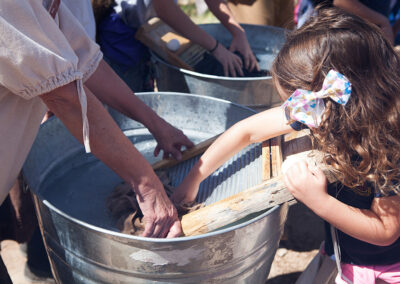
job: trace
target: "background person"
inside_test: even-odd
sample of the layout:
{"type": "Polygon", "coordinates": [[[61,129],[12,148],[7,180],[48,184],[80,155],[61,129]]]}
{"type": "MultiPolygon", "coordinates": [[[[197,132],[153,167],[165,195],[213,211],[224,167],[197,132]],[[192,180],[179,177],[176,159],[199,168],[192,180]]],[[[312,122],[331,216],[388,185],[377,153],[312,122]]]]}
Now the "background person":
{"type": "Polygon", "coordinates": [[[251,49],[243,29],[233,17],[226,3],[222,0],[205,0],[211,11],[231,33],[233,40],[228,50],[207,33],[195,24],[191,20],[179,7],[173,0],[117,0],[112,2],[101,0],[93,0],[94,11],[100,11],[101,16],[95,16],[98,21],[98,41],[104,53],[106,60],[127,83],[134,91],[141,91],[142,83],[137,86],[138,81],[148,82],[149,73],[148,62],[149,58],[148,49],[134,38],[137,29],[152,17],[158,17],[180,34],[208,50],[222,64],[225,76],[243,76],[242,67],[251,71],[259,68],[257,61],[251,49]],[[240,57],[234,54],[235,50],[243,56],[243,63],[240,57]],[[109,9],[115,4],[114,11],[109,9]],[[136,70],[143,70],[138,75],[136,70]],[[104,5],[105,9],[100,8],[104,5]]]}
{"type": "Polygon", "coordinates": [[[399,30],[400,22],[394,24],[393,28],[390,22],[389,17],[392,13],[396,14],[399,8],[400,2],[396,0],[300,0],[298,4],[297,15],[297,26],[301,27],[312,14],[315,7],[320,4],[331,5],[335,6],[377,25],[389,41],[393,43],[399,30]]]}

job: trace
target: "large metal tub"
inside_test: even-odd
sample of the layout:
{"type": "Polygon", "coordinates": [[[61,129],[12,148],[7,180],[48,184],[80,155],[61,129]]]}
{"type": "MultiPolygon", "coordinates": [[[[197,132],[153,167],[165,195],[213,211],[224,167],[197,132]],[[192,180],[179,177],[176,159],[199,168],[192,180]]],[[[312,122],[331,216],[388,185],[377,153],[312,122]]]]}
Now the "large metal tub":
{"type": "MultiPolygon", "coordinates": [[[[37,214],[54,275],[58,283],[246,283],[264,283],[268,274],[275,254],[286,217],[287,207],[281,206],[256,214],[229,227],[200,236],[169,239],[144,238],[122,234],[116,231],[114,223],[106,209],[105,201],[114,186],[122,180],[93,156],[85,153],[83,148],[67,131],[59,120],[55,118],[43,124],[23,169],[26,179],[33,190],[37,214]]],[[[193,141],[198,142],[223,131],[239,120],[254,114],[252,110],[229,102],[209,97],[172,93],[147,93],[137,95],[161,116],[184,131],[193,141]]],[[[252,145],[234,157],[211,177],[202,183],[198,200],[208,204],[238,192],[261,181],[261,145],[252,145]]],[[[156,161],[152,154],[155,142],[147,130],[140,124],[112,111],[113,117],[124,132],[150,162],[156,161]]],[[[179,184],[192,165],[197,161],[198,157],[170,169],[170,177],[174,184],[179,184]]]]}
{"type": "MultiPolygon", "coordinates": [[[[152,60],[154,67],[158,90],[163,91],[183,92],[188,93],[205,95],[223,99],[251,107],[258,110],[265,109],[281,103],[281,99],[273,86],[271,76],[259,77],[238,77],[234,78],[230,77],[214,76],[191,71],[177,67],[167,63],[154,53],[152,53],[152,60]]],[[[247,37],[253,51],[259,60],[260,67],[264,70],[270,70],[274,59],[285,41],[285,30],[277,27],[242,24],[246,32],[247,37]]],[[[199,26],[213,36],[221,43],[226,46],[230,45],[232,39],[230,34],[222,24],[204,24],[199,26]]]]}

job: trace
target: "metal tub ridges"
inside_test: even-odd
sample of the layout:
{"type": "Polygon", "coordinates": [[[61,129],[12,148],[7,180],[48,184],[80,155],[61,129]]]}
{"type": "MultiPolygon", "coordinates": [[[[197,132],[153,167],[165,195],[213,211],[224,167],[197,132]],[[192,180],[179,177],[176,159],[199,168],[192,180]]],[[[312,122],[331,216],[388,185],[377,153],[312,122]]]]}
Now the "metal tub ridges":
{"type": "MultiPolygon", "coordinates": [[[[68,133],[59,120],[53,118],[42,126],[23,169],[28,182],[33,190],[38,217],[54,275],[58,283],[264,283],[266,279],[278,245],[287,211],[287,206],[276,207],[266,212],[260,212],[232,226],[200,236],[169,239],[144,238],[122,234],[115,229],[114,222],[106,209],[105,201],[112,188],[122,180],[92,155],[85,154],[82,146],[68,133]]],[[[137,94],[141,99],[169,122],[181,129],[196,142],[206,139],[225,130],[236,122],[253,114],[252,110],[229,102],[209,97],[172,93],[137,94]]],[[[256,144],[243,150],[202,183],[198,200],[207,204],[231,195],[260,182],[260,145],[256,144]]],[[[156,142],[142,125],[111,110],[116,122],[144,156],[151,162],[155,161],[152,152],[156,142]]],[[[170,174],[174,184],[179,184],[197,157],[171,169],[170,174]]]]}
{"type": "MultiPolygon", "coordinates": [[[[271,76],[246,78],[240,77],[226,77],[209,75],[191,71],[177,67],[167,63],[155,54],[153,53],[152,58],[158,90],[163,91],[183,92],[188,93],[205,95],[223,99],[244,105],[259,110],[271,107],[281,103],[281,99],[273,86],[271,76]]],[[[270,70],[274,59],[285,41],[285,30],[277,27],[242,24],[252,49],[259,61],[260,67],[264,70],[270,70]]],[[[213,36],[221,43],[226,46],[230,45],[232,39],[230,33],[220,24],[204,24],[199,26],[213,36]]]]}

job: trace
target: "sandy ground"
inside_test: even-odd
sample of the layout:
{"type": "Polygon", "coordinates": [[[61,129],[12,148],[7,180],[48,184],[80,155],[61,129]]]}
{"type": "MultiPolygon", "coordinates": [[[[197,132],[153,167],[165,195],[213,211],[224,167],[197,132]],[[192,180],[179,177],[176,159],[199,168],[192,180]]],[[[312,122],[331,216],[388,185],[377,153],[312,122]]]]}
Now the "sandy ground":
{"type": "MultiPolygon", "coordinates": [[[[281,241],[279,250],[278,249],[266,284],[289,284],[294,283],[299,276],[318,251],[320,244],[323,239],[323,229],[322,220],[301,204],[297,204],[290,207],[288,218],[286,224],[285,233],[281,241]]],[[[25,277],[24,273],[26,260],[26,255],[24,251],[24,245],[20,245],[13,241],[3,241],[1,244],[1,254],[10,274],[14,284],[21,284],[42,283],[44,282],[34,282],[25,277]]]]}
{"type": "Polygon", "coordinates": [[[296,204],[290,207],[287,221],[285,225],[285,232],[273,262],[266,284],[288,284],[295,283],[297,279],[318,252],[320,245],[324,238],[324,234],[323,221],[310,210],[301,204],[296,204]]]}

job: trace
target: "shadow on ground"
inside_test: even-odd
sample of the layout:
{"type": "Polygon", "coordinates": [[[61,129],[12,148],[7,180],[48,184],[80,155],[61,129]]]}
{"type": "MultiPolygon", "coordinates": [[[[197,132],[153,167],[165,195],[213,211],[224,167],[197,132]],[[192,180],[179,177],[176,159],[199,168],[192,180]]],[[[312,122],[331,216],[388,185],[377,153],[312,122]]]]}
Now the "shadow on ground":
{"type": "Polygon", "coordinates": [[[285,231],[280,243],[280,247],[288,249],[302,252],[303,251],[308,251],[316,249],[319,249],[321,243],[324,239],[324,229],[323,220],[314,213],[304,205],[300,203],[291,206],[289,210],[288,215],[287,221],[285,225],[285,231]]]}

